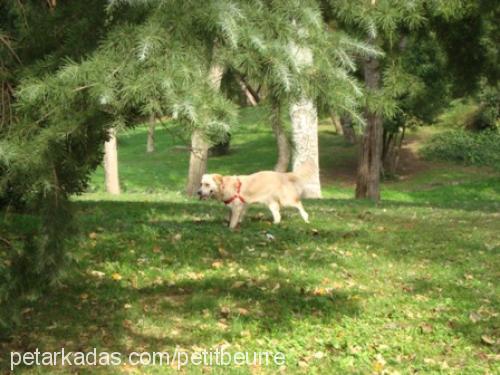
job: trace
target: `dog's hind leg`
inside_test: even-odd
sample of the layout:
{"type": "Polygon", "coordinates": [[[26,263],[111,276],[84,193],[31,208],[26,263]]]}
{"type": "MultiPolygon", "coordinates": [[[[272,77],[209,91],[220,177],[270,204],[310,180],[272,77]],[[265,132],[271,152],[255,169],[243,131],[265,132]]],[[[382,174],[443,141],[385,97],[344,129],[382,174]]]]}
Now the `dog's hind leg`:
{"type": "Polygon", "coordinates": [[[274,224],[279,224],[281,220],[280,208],[280,204],[278,202],[274,201],[268,204],[268,206],[273,216],[273,220],[274,224]]]}
{"type": "Polygon", "coordinates": [[[309,216],[308,214],[303,207],[303,206],[300,200],[298,200],[297,203],[294,204],[294,208],[295,207],[298,209],[301,216],[306,223],[309,223],[309,216]]]}

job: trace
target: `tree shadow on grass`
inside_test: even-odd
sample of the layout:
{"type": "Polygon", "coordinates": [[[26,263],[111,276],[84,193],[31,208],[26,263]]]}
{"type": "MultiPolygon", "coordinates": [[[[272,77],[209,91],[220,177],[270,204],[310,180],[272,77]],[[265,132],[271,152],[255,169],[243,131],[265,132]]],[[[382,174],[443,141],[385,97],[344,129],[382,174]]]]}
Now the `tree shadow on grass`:
{"type": "Polygon", "coordinates": [[[438,306],[434,307],[432,311],[433,319],[428,323],[447,327],[452,330],[460,337],[467,339],[474,345],[479,347],[483,347],[485,351],[491,348],[482,341],[481,336],[485,335],[491,337],[496,337],[498,334],[498,322],[497,313],[500,303],[498,296],[493,294],[486,296],[472,285],[465,282],[458,283],[450,281],[427,279],[415,279],[406,281],[413,295],[425,296],[441,302],[438,306]]]}
{"type": "MultiPolygon", "coordinates": [[[[119,283],[108,281],[94,283],[82,278],[75,278],[64,287],[50,292],[33,311],[27,312],[21,332],[14,336],[11,342],[2,344],[2,351],[6,353],[13,351],[33,351],[37,348],[41,351],[77,351],[88,352],[96,348],[100,352],[120,352],[125,356],[134,351],[173,351],[177,345],[183,348],[201,347],[208,348],[214,345],[213,336],[230,343],[239,338],[246,325],[254,327],[257,335],[265,336],[277,331],[283,332],[294,331],[294,321],[315,319],[323,323],[335,321],[339,322],[346,316],[354,316],[360,312],[356,300],[349,298],[349,294],[341,291],[319,296],[310,291],[304,290],[299,278],[289,282],[283,282],[279,290],[273,290],[273,284],[247,285],[236,288],[231,287],[233,278],[213,277],[201,280],[186,280],[172,285],[166,282],[141,288],[132,288],[125,282],[119,283]],[[227,312],[220,308],[230,299],[235,306],[245,306],[244,315],[240,309],[232,308],[227,312]],[[229,328],[234,321],[239,322],[235,327],[229,328]]],[[[0,370],[7,370],[10,364],[7,357],[0,364],[0,370]]]]}
{"type": "MultiPolygon", "coordinates": [[[[64,347],[66,351],[89,351],[95,347],[98,351],[120,352],[173,350],[176,345],[186,348],[213,346],[215,338],[231,343],[241,339],[241,332],[249,326],[258,337],[281,332],[285,335],[294,331],[299,321],[309,321],[321,324],[330,324],[360,313],[360,307],[350,291],[340,289],[317,292],[311,286],[312,269],[325,266],[322,258],[309,258],[310,250],[291,255],[295,248],[311,242],[321,245],[330,244],[341,238],[341,233],[332,230],[314,234],[308,226],[284,226],[271,228],[275,238],[271,242],[266,235],[270,228],[268,220],[250,215],[247,226],[238,233],[231,232],[223,225],[222,208],[212,204],[181,203],[103,202],[78,202],[78,217],[83,236],[74,245],[73,254],[78,264],[63,281],[63,286],[54,289],[23,314],[23,323],[10,342],[2,344],[2,352],[40,350],[57,351],[64,347]],[[272,270],[266,274],[236,275],[223,271],[198,278],[197,273],[211,270],[211,262],[217,259],[252,270],[259,266],[286,260],[288,256],[303,257],[305,273],[282,274],[272,270]],[[191,266],[194,275],[171,281],[163,277],[157,280],[148,279],[145,285],[136,285],[133,274],[146,270],[191,266]],[[103,275],[93,275],[88,271],[103,270],[104,264],[128,264],[132,272],[120,280],[112,280],[109,270],[103,275]],[[153,252],[152,247],[155,242],[161,246],[161,252],[153,252]],[[175,235],[181,235],[183,240],[175,241],[175,235]],[[162,256],[168,258],[165,262],[157,260],[162,256]],[[230,306],[228,311],[221,308],[226,305],[230,306]]],[[[0,370],[8,370],[9,360],[4,358],[0,365],[0,370]]]]}

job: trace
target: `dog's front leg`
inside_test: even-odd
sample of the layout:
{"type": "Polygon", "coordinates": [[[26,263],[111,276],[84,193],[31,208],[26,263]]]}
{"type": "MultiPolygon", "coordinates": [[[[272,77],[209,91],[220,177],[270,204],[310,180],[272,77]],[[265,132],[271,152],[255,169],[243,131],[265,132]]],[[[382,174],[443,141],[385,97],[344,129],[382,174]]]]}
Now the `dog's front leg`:
{"type": "Polygon", "coordinates": [[[231,216],[229,226],[230,229],[235,229],[239,223],[239,218],[243,207],[239,205],[235,205],[231,207],[231,216]]]}
{"type": "Polygon", "coordinates": [[[243,206],[240,213],[238,221],[238,223],[242,223],[242,222],[247,210],[247,205],[243,205],[243,206]]]}
{"type": "Polygon", "coordinates": [[[231,209],[229,209],[225,220],[228,225],[231,221],[233,213],[233,210],[231,209]]]}

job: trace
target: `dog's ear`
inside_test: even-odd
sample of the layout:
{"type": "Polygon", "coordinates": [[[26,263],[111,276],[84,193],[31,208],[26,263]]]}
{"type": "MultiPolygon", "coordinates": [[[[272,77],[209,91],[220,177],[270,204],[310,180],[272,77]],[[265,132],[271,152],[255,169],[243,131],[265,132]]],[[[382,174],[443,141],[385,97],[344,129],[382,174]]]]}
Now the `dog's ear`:
{"type": "Polygon", "coordinates": [[[216,184],[220,186],[221,185],[223,180],[223,176],[219,174],[215,174],[214,173],[213,178],[216,183],[216,184]]]}

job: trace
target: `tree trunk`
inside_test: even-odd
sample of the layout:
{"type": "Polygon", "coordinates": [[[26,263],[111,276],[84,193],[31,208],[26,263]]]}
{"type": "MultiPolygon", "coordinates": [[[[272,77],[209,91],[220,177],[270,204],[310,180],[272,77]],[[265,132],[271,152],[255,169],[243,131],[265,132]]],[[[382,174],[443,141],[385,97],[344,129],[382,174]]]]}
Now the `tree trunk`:
{"type": "MultiPolygon", "coordinates": [[[[314,162],[315,168],[308,181],[305,183],[303,195],[307,198],[321,198],[321,190],[319,170],[318,130],[317,110],[313,101],[309,98],[304,97],[294,103],[291,103],[290,112],[292,131],[292,136],[294,148],[293,167],[294,171],[305,162],[310,161],[314,162]]],[[[313,54],[310,48],[298,46],[292,42],[289,47],[297,65],[304,67],[309,66],[313,64],[313,54]]]]}
{"type": "Polygon", "coordinates": [[[396,132],[384,133],[384,138],[382,158],[383,164],[382,164],[384,176],[395,176],[398,168],[399,162],[402,146],[404,139],[406,130],[406,126],[403,125],[400,133],[399,128],[396,132]]]}
{"type": "Polygon", "coordinates": [[[344,134],[341,122],[339,116],[335,113],[332,112],[331,115],[331,119],[333,125],[334,125],[337,134],[342,135],[344,134]]]}
{"type": "Polygon", "coordinates": [[[280,172],[287,172],[290,160],[290,155],[291,155],[289,142],[286,133],[284,129],[282,120],[281,115],[281,103],[277,100],[272,100],[271,105],[271,123],[274,134],[276,138],[278,154],[278,159],[276,164],[273,170],[280,172]]]}
{"type": "MultiPolygon", "coordinates": [[[[365,110],[366,116],[366,124],[361,145],[356,188],[355,198],[368,198],[377,201],[380,199],[380,182],[382,149],[383,143],[383,121],[381,115],[373,112],[368,108],[365,110]]],[[[379,61],[375,58],[367,58],[364,63],[364,76],[366,85],[369,92],[375,92],[380,89],[380,70],[379,61]]]]}
{"type": "Polygon", "coordinates": [[[147,153],[153,153],[155,150],[155,137],[154,139],[155,133],[155,125],[154,118],[152,118],[150,124],[148,125],[147,138],[147,153]]]}
{"type": "Polygon", "coordinates": [[[345,141],[351,144],[355,144],[356,142],[356,134],[353,126],[352,125],[352,121],[350,117],[346,115],[347,116],[342,116],[341,120],[340,118],[340,123],[343,130],[343,133],[345,141]]]}
{"type": "Polygon", "coordinates": [[[258,102],[257,103],[257,98],[253,95],[251,91],[247,85],[241,77],[237,77],[237,80],[239,85],[247,100],[247,103],[252,106],[257,106],[258,102]]]}
{"type": "MultiPolygon", "coordinates": [[[[191,140],[191,149],[189,170],[187,187],[186,190],[187,195],[194,196],[200,185],[203,174],[206,173],[209,145],[201,130],[196,129],[193,132],[191,140]]],[[[223,73],[223,68],[220,64],[216,63],[211,66],[209,73],[209,79],[215,91],[219,91],[223,73]]]]}
{"type": "Polygon", "coordinates": [[[117,195],[120,194],[120,189],[118,169],[118,157],[117,148],[116,129],[112,128],[109,131],[109,140],[105,142],[104,151],[104,165],[106,192],[117,195]]]}
{"type": "Polygon", "coordinates": [[[306,161],[311,160],[315,163],[315,169],[311,177],[304,186],[304,196],[307,198],[321,198],[321,189],[319,171],[318,131],[318,127],[317,110],[312,100],[304,98],[292,104],[290,108],[290,113],[292,128],[292,134],[294,147],[293,170],[295,170],[306,161]]]}

